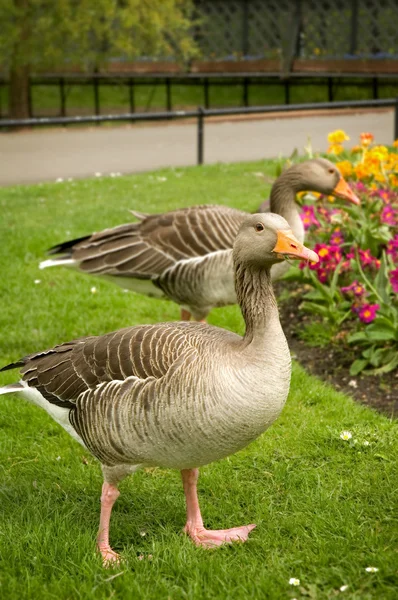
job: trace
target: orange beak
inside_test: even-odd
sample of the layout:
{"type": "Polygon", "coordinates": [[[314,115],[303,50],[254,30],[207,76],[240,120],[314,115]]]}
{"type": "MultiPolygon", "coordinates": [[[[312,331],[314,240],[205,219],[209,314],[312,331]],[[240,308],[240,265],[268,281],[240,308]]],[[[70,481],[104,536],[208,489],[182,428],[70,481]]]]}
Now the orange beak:
{"type": "Polygon", "coordinates": [[[334,196],[338,197],[349,201],[356,205],[360,205],[361,203],[360,199],[356,196],[346,181],[341,177],[338,183],[332,192],[334,196]]]}
{"type": "Polygon", "coordinates": [[[319,262],[319,257],[315,252],[309,249],[297,240],[291,230],[277,230],[277,242],[273,250],[276,254],[282,255],[281,258],[287,257],[294,259],[302,259],[316,263],[319,262]]]}

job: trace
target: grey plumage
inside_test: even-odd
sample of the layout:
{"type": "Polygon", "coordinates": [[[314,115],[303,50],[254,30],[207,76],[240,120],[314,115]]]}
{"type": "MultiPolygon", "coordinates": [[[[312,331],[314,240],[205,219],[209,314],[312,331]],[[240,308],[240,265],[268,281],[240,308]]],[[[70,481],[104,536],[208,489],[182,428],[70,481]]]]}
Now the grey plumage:
{"type": "Polygon", "coordinates": [[[22,382],[0,388],[0,394],[15,392],[43,408],[76,439],[90,450],[101,462],[105,478],[98,545],[105,561],[118,559],[108,543],[109,512],[118,494],[116,486],[121,479],[141,466],[158,466],[182,469],[188,509],[187,530],[196,543],[215,544],[246,538],[252,526],[219,532],[205,531],[198,517],[190,520],[189,515],[200,510],[192,495],[196,493],[195,468],[226,456],[242,448],[268,428],[280,413],[288,394],[291,368],[289,350],[281,327],[270,278],[270,264],[280,261],[283,254],[317,260],[316,255],[302,246],[292,235],[285,220],[278,215],[266,214],[249,217],[245,220],[234,243],[234,259],[237,297],[246,323],[245,336],[205,324],[181,322],[130,327],[98,337],[92,336],[71,341],[42,352],[32,354],[2,369],[21,367],[22,382]]]}
{"type": "MultiPolygon", "coordinates": [[[[139,222],[123,225],[53,247],[49,252],[58,256],[43,262],[40,267],[63,265],[75,267],[84,272],[102,276],[124,287],[153,296],[171,299],[190,312],[197,320],[204,319],[212,308],[236,303],[232,262],[232,248],[237,232],[249,213],[222,206],[193,206],[192,207],[154,215],[137,214],[139,222]]],[[[331,194],[341,176],[336,167],[326,159],[314,159],[289,168],[279,177],[272,188],[270,205],[271,211],[284,217],[299,240],[304,241],[304,230],[295,201],[296,193],[302,190],[311,190],[331,194]]],[[[289,267],[285,264],[274,265],[272,272],[273,279],[279,278],[289,267]]]]}

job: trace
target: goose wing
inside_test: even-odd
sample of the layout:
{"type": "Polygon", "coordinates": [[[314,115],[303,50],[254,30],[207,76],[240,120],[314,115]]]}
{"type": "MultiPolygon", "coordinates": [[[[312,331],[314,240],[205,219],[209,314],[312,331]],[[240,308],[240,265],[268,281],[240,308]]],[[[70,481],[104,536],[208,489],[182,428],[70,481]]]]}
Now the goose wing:
{"type": "Polygon", "coordinates": [[[181,364],[190,362],[197,353],[196,345],[206,329],[205,337],[212,336],[213,327],[192,323],[162,323],[162,324],[128,327],[102,336],[82,338],[56,346],[46,351],[30,355],[2,369],[21,367],[22,378],[29,386],[37,389],[48,402],[66,408],[74,408],[80,395],[86,391],[96,389],[99,385],[114,382],[122,382],[129,378],[141,380],[159,380],[172,370],[181,364]]]}
{"type": "Polygon", "coordinates": [[[91,273],[141,278],[149,278],[160,275],[165,271],[179,262],[193,257],[202,256],[218,251],[232,248],[237,232],[245,216],[244,212],[221,206],[204,205],[174,211],[162,214],[148,215],[135,215],[141,218],[139,222],[123,225],[56,246],[48,251],[53,254],[61,254],[61,258],[75,260],[81,270],[91,273]]]}

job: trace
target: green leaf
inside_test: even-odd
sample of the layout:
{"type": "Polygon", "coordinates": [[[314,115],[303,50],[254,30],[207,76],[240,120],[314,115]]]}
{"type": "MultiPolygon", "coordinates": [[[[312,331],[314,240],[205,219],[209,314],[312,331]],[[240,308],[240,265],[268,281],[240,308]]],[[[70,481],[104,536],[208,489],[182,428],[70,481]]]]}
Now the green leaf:
{"type": "Polygon", "coordinates": [[[381,328],[376,327],[375,329],[370,330],[369,326],[367,329],[367,336],[369,340],[376,341],[384,341],[395,340],[396,338],[396,334],[394,331],[388,330],[381,328]]]}
{"type": "Polygon", "coordinates": [[[348,335],[347,341],[350,343],[352,343],[364,341],[369,341],[367,336],[366,333],[362,332],[357,332],[353,334],[349,336],[348,335]]]}
{"type": "Polygon", "coordinates": [[[330,313],[327,307],[311,302],[305,302],[305,301],[301,303],[300,308],[305,311],[314,313],[318,314],[322,316],[326,316],[330,313]]]}
{"type": "Polygon", "coordinates": [[[389,303],[389,293],[388,289],[389,285],[388,270],[385,254],[383,251],[383,255],[381,261],[380,267],[374,281],[375,287],[383,301],[387,304],[389,303]]]}
{"type": "Polygon", "coordinates": [[[356,359],[352,364],[350,368],[350,375],[354,376],[361,372],[368,364],[368,360],[364,359],[356,359]]]}
{"type": "Polygon", "coordinates": [[[393,371],[397,366],[398,368],[398,354],[396,354],[392,360],[380,367],[372,370],[372,374],[376,375],[380,375],[393,371]]]}

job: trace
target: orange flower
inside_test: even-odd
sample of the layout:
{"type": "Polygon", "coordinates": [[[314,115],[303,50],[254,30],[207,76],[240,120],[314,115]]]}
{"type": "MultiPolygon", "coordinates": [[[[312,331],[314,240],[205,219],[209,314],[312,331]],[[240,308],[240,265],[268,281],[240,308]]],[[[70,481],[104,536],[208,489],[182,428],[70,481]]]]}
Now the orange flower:
{"type": "Polygon", "coordinates": [[[393,142],[393,147],[398,148],[398,139],[393,142]]]}
{"type": "Polygon", "coordinates": [[[369,133],[370,132],[360,133],[361,146],[367,147],[373,142],[374,138],[373,134],[369,133]]]}
{"type": "Polygon", "coordinates": [[[362,152],[363,148],[361,146],[357,145],[351,148],[351,153],[353,154],[357,153],[362,152]]]}

